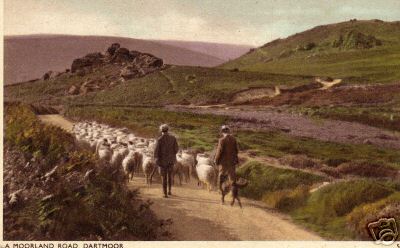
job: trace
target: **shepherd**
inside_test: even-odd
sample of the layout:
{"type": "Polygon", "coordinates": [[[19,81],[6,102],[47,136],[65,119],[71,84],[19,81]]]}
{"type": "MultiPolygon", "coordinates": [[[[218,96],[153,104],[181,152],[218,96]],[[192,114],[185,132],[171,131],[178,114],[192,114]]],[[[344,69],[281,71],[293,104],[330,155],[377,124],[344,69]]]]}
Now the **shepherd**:
{"type": "Polygon", "coordinates": [[[221,128],[222,138],[219,139],[216,151],[214,163],[218,166],[218,176],[219,188],[222,195],[224,191],[223,186],[224,182],[227,178],[232,186],[236,181],[236,167],[239,163],[238,156],[238,147],[237,142],[234,136],[230,132],[230,128],[224,124],[221,128]]]}
{"type": "Polygon", "coordinates": [[[172,195],[171,190],[172,185],[173,167],[176,162],[176,155],[178,151],[178,144],[176,139],[173,135],[169,134],[169,127],[166,123],[160,126],[161,136],[157,140],[154,152],[154,158],[159,170],[162,179],[162,183],[164,198],[168,198],[169,195],[172,195]],[[168,194],[167,193],[167,186],[168,188],[168,194]]]}

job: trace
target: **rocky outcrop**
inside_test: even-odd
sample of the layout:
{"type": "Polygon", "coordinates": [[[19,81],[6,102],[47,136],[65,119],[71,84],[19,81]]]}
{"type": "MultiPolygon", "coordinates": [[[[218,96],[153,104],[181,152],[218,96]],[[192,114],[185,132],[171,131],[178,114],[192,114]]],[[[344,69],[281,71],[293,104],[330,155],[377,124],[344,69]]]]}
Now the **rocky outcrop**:
{"type": "Polygon", "coordinates": [[[114,43],[109,47],[107,48],[104,54],[100,53],[92,53],[85,56],[74,60],[71,66],[70,75],[77,75],[82,77],[87,76],[91,73],[100,71],[103,68],[107,68],[107,75],[103,75],[101,78],[95,75],[93,79],[86,79],[86,81],[76,85],[70,86],[66,91],[68,95],[74,95],[85,94],[94,91],[100,90],[111,87],[131,79],[142,77],[148,74],[165,68],[163,60],[148,53],[143,53],[133,50],[131,51],[126,48],[122,47],[118,43],[114,43]]]}
{"type": "Polygon", "coordinates": [[[71,66],[71,72],[74,73],[80,70],[90,69],[97,66],[104,64],[104,55],[100,53],[90,53],[92,54],[88,54],[85,56],[84,57],[73,60],[73,62],[71,66]]]}
{"type": "Polygon", "coordinates": [[[354,30],[351,30],[344,35],[340,35],[338,39],[337,39],[332,43],[332,47],[346,49],[367,49],[382,45],[382,41],[376,38],[375,36],[371,35],[367,35],[358,31],[354,30]]]}
{"type": "Polygon", "coordinates": [[[114,53],[112,56],[108,57],[109,61],[109,62],[114,63],[125,63],[130,62],[134,59],[133,58],[131,55],[129,50],[125,48],[118,48],[114,53]]]}
{"type": "Polygon", "coordinates": [[[144,71],[137,67],[132,65],[130,65],[121,69],[120,76],[125,80],[127,80],[144,75],[144,71]]]}
{"type": "Polygon", "coordinates": [[[74,60],[71,66],[71,72],[74,73],[81,71],[90,71],[100,66],[111,64],[123,66],[123,69],[130,67],[128,70],[133,71],[132,67],[136,71],[145,67],[144,74],[140,73],[135,73],[136,76],[143,76],[148,73],[157,70],[161,69],[163,66],[163,60],[154,56],[150,54],[145,53],[141,53],[137,51],[130,51],[126,48],[121,47],[119,43],[114,43],[106,50],[105,54],[99,53],[94,53],[88,54],[82,58],[78,58],[74,60]]]}
{"type": "Polygon", "coordinates": [[[118,43],[113,43],[108,49],[107,47],[106,55],[109,56],[113,56],[116,50],[120,48],[120,44],[118,43]]]}

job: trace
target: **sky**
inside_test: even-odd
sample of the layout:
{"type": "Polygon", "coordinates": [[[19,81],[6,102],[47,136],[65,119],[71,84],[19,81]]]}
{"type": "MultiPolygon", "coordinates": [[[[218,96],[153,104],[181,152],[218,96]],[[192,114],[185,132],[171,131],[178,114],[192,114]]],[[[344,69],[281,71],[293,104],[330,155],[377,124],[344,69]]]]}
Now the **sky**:
{"type": "Polygon", "coordinates": [[[259,46],[277,38],[283,38],[298,32],[304,31],[318,25],[346,21],[350,19],[380,19],[386,21],[400,21],[400,0],[250,0],[112,0],[4,0],[4,35],[50,34],[99,35],[128,37],[142,39],[180,40],[240,44],[259,46]]]}

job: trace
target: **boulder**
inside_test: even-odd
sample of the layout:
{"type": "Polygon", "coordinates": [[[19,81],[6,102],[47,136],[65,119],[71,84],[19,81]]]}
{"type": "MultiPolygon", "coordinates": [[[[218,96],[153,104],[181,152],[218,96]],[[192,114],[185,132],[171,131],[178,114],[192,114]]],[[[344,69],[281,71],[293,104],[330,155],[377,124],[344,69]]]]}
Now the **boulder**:
{"type": "Polygon", "coordinates": [[[130,52],[128,49],[124,48],[118,48],[114,53],[110,60],[111,63],[118,63],[131,62],[133,59],[133,57],[131,57],[130,52]]]}
{"type": "Polygon", "coordinates": [[[116,50],[120,48],[120,44],[118,43],[113,43],[108,49],[107,47],[106,55],[109,56],[113,56],[116,50]]]}
{"type": "Polygon", "coordinates": [[[147,67],[160,68],[163,66],[163,60],[154,56],[150,54],[144,53],[141,54],[135,57],[134,61],[133,59],[133,64],[134,64],[138,67],[143,68],[147,67]]]}
{"type": "Polygon", "coordinates": [[[120,76],[125,80],[128,80],[133,78],[141,76],[144,73],[139,70],[141,68],[136,68],[136,67],[132,65],[124,67],[120,72],[120,76]]]}
{"type": "Polygon", "coordinates": [[[133,50],[131,52],[130,50],[130,55],[133,59],[134,58],[140,55],[141,53],[137,51],[133,50]]]}
{"type": "Polygon", "coordinates": [[[79,70],[85,70],[85,69],[104,64],[104,55],[103,55],[100,53],[90,53],[92,54],[88,54],[84,57],[73,60],[73,62],[71,66],[71,72],[74,73],[79,70]]]}
{"type": "Polygon", "coordinates": [[[145,75],[146,75],[146,71],[143,68],[137,67],[134,65],[130,65],[123,68],[120,73],[121,78],[125,79],[123,80],[128,80],[134,78],[141,77],[145,75]]]}
{"type": "Polygon", "coordinates": [[[79,91],[81,92],[78,92],[82,95],[84,95],[91,91],[91,89],[90,88],[85,86],[81,86],[79,91]]]}
{"type": "Polygon", "coordinates": [[[52,71],[50,71],[46,72],[42,77],[42,80],[48,80],[53,79],[56,75],[56,73],[52,71]]]}
{"type": "Polygon", "coordinates": [[[68,94],[71,95],[75,95],[79,94],[79,88],[77,86],[73,85],[68,89],[68,94]]]}

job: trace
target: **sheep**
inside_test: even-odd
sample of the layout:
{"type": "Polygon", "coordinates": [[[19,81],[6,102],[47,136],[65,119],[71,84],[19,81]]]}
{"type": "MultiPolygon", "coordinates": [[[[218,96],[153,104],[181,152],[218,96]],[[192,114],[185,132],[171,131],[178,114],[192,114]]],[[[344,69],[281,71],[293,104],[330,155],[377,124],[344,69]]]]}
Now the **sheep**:
{"type": "Polygon", "coordinates": [[[96,147],[95,153],[98,154],[99,148],[104,145],[110,146],[109,145],[109,144],[106,138],[102,138],[104,139],[98,141],[96,147]]]}
{"type": "Polygon", "coordinates": [[[135,145],[133,141],[128,141],[128,146],[127,144],[128,150],[132,151],[135,150],[135,145]]]}
{"type": "Polygon", "coordinates": [[[215,170],[211,165],[207,164],[198,163],[195,168],[196,168],[197,175],[199,179],[199,181],[204,183],[207,187],[210,192],[215,184],[217,176],[215,170]]]}
{"type": "Polygon", "coordinates": [[[195,159],[193,155],[185,151],[182,151],[180,155],[176,158],[179,160],[183,167],[183,173],[185,177],[185,181],[188,182],[190,181],[190,175],[192,170],[193,170],[195,163],[195,159]]]}
{"type": "Polygon", "coordinates": [[[118,151],[119,151],[119,153],[123,155],[125,157],[127,154],[128,156],[129,150],[128,145],[125,143],[120,143],[121,146],[118,151]]]}
{"type": "Polygon", "coordinates": [[[90,140],[90,150],[93,152],[95,152],[97,146],[98,140],[94,139],[90,140]]]}
{"type": "Polygon", "coordinates": [[[114,149],[113,152],[110,162],[111,166],[113,166],[115,168],[120,168],[121,165],[122,167],[122,162],[125,156],[124,153],[121,152],[120,149],[114,149]]]}
{"type": "Polygon", "coordinates": [[[127,156],[123,159],[122,164],[122,166],[124,170],[128,177],[128,181],[133,179],[133,175],[136,169],[136,167],[141,166],[142,166],[143,160],[143,155],[140,153],[136,151],[130,151],[127,156]]]}
{"type": "Polygon", "coordinates": [[[105,143],[103,144],[101,144],[98,149],[98,154],[100,161],[108,163],[110,160],[112,156],[112,150],[110,148],[109,144],[105,143]]]}
{"type": "Polygon", "coordinates": [[[76,143],[79,148],[84,149],[90,149],[90,144],[87,139],[86,136],[80,135],[77,138],[77,143],[76,143]]]}
{"type": "Polygon", "coordinates": [[[117,149],[119,145],[120,144],[115,141],[112,141],[110,145],[110,148],[113,150],[117,149]]]}
{"type": "Polygon", "coordinates": [[[135,157],[134,155],[135,153],[131,151],[127,156],[123,159],[122,164],[123,169],[126,174],[128,178],[128,182],[133,177],[133,173],[135,164],[135,157]]]}
{"type": "Polygon", "coordinates": [[[146,179],[146,183],[147,185],[151,185],[152,183],[152,179],[153,173],[156,168],[156,165],[154,159],[150,156],[144,155],[143,160],[142,168],[146,179]]]}
{"type": "Polygon", "coordinates": [[[204,154],[197,154],[196,159],[198,164],[206,164],[211,165],[212,163],[211,164],[211,159],[209,158],[204,154]]]}
{"type": "Polygon", "coordinates": [[[173,168],[172,177],[172,185],[174,185],[175,180],[175,176],[178,175],[179,181],[179,185],[182,185],[182,181],[183,167],[182,163],[179,161],[178,161],[174,164],[173,168]]]}
{"type": "Polygon", "coordinates": [[[119,143],[125,143],[127,140],[128,142],[128,140],[127,136],[123,135],[118,135],[116,138],[116,142],[119,143]]]}

